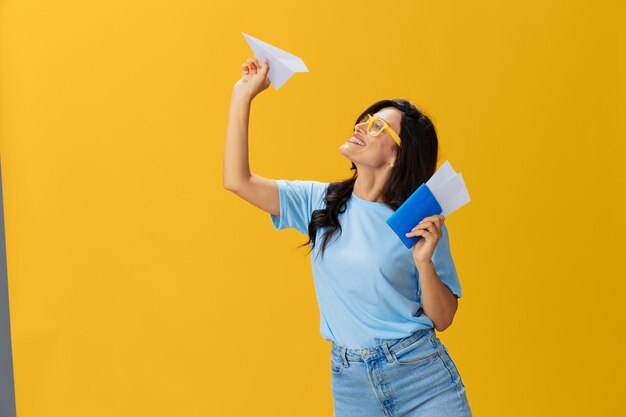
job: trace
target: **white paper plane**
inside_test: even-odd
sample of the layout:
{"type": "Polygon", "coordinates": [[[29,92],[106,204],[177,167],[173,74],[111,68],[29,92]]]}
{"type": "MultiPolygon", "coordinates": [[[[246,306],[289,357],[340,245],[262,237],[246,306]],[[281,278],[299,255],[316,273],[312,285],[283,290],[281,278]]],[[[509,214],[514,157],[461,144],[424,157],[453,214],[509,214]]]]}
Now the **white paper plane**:
{"type": "Polygon", "coordinates": [[[446,216],[453,212],[470,201],[470,198],[461,173],[456,173],[447,160],[443,164],[426,183],[431,192],[443,210],[441,215],[446,216]]]}
{"type": "Polygon", "coordinates": [[[242,32],[244,37],[250,46],[259,62],[262,62],[263,58],[267,58],[270,67],[268,77],[276,90],[282,86],[295,72],[309,72],[302,59],[285,51],[253,37],[242,32]]]}

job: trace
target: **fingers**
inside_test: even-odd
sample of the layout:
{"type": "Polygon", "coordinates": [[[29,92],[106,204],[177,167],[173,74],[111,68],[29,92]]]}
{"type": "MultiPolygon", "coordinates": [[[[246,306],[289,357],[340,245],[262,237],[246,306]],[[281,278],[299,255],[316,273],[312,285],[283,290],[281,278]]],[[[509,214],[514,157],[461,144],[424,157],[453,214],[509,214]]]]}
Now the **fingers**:
{"type": "Polygon", "coordinates": [[[271,82],[268,76],[269,69],[269,65],[267,59],[268,58],[263,58],[262,63],[260,67],[259,75],[263,78],[265,86],[269,86],[270,82],[271,82]]]}
{"type": "Polygon", "coordinates": [[[445,220],[445,216],[441,215],[432,215],[434,216],[429,216],[423,219],[424,220],[429,220],[438,221],[442,224],[445,220]]]}
{"type": "Polygon", "coordinates": [[[425,218],[408,233],[406,235],[407,237],[414,236],[424,236],[424,234],[435,234],[439,235],[443,232],[441,231],[445,218],[445,217],[441,215],[433,215],[425,218]]]}
{"type": "Polygon", "coordinates": [[[248,58],[246,62],[250,68],[250,74],[255,74],[257,71],[257,66],[255,60],[248,58]]]}
{"type": "Polygon", "coordinates": [[[445,216],[439,215],[432,215],[434,216],[429,216],[423,219],[420,223],[420,224],[427,223],[433,224],[439,230],[441,230],[441,228],[445,220],[445,216]]]}
{"type": "Polygon", "coordinates": [[[255,55],[253,58],[248,58],[244,64],[242,64],[242,79],[244,82],[251,81],[256,85],[257,81],[262,81],[263,85],[260,86],[261,90],[263,90],[268,87],[272,83],[268,76],[269,70],[269,64],[267,58],[263,58],[261,63],[255,55]],[[255,75],[258,74],[258,77],[255,75]]]}
{"type": "Polygon", "coordinates": [[[267,59],[268,58],[263,58],[262,63],[260,64],[261,72],[266,75],[269,70],[269,65],[267,59]]]}
{"type": "Polygon", "coordinates": [[[437,241],[436,234],[434,231],[430,231],[423,229],[416,229],[405,234],[406,237],[411,237],[420,236],[424,238],[428,241],[437,241]]]}
{"type": "Polygon", "coordinates": [[[254,74],[256,73],[265,74],[269,71],[269,67],[267,59],[263,57],[262,63],[258,61],[258,59],[255,55],[255,57],[246,59],[246,64],[242,64],[242,70],[245,65],[248,72],[246,73],[254,74]]]}
{"type": "Polygon", "coordinates": [[[427,229],[430,231],[435,231],[433,230],[441,231],[442,226],[443,222],[437,219],[432,219],[426,218],[419,222],[420,223],[413,228],[416,229],[427,229]]]}

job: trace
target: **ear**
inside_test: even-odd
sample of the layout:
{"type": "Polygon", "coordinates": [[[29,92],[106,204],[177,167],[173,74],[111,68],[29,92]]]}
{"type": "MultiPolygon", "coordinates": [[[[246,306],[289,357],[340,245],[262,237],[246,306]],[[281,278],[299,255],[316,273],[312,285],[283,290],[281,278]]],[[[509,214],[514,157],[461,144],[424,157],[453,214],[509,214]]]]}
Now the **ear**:
{"type": "Polygon", "coordinates": [[[397,154],[394,154],[393,158],[388,162],[389,168],[393,168],[394,165],[396,160],[397,154]]]}

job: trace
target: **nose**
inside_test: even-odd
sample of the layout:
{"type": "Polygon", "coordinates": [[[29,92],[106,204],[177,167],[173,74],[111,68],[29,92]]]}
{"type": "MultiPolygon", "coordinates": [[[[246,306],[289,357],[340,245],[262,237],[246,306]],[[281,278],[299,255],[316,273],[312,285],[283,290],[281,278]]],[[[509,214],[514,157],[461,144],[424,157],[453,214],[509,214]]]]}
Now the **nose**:
{"type": "Polygon", "coordinates": [[[366,122],[363,122],[356,125],[355,124],[354,130],[355,134],[357,132],[363,136],[364,136],[365,130],[364,131],[365,123],[366,122]]]}
{"type": "Polygon", "coordinates": [[[355,128],[355,130],[353,134],[353,136],[359,136],[363,141],[365,137],[366,136],[364,132],[360,129],[359,128],[355,128]]]}

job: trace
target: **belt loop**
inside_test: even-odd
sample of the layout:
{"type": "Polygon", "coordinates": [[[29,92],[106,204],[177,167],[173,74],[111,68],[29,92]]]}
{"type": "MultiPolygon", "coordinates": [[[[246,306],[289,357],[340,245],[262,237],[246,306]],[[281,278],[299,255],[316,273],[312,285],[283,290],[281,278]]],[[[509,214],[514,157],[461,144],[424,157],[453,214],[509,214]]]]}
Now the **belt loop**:
{"type": "Polygon", "coordinates": [[[388,362],[390,363],[394,362],[393,358],[390,351],[388,347],[388,343],[384,343],[382,346],[384,352],[388,362]]]}
{"type": "Polygon", "coordinates": [[[342,347],[341,350],[341,357],[343,361],[345,367],[347,367],[349,366],[346,353],[347,348],[346,347],[342,347]]]}

